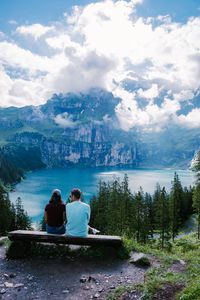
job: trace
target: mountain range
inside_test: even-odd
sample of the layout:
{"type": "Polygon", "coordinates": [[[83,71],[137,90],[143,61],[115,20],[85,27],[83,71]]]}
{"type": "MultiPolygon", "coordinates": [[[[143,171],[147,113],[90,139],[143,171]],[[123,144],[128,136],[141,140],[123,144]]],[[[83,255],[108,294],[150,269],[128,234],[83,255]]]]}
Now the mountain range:
{"type": "Polygon", "coordinates": [[[161,168],[176,167],[185,168],[189,167],[194,154],[200,148],[200,129],[190,130],[171,125],[159,132],[145,132],[138,128],[133,128],[128,131],[122,130],[115,111],[116,106],[120,103],[121,99],[113,97],[113,94],[101,89],[93,89],[87,94],[55,94],[45,104],[38,106],[26,106],[21,108],[11,107],[0,109],[0,139],[1,155],[17,167],[24,171],[28,171],[46,167],[50,168],[78,166],[83,167],[113,166],[120,165],[131,165],[134,167],[157,167],[161,168]]]}

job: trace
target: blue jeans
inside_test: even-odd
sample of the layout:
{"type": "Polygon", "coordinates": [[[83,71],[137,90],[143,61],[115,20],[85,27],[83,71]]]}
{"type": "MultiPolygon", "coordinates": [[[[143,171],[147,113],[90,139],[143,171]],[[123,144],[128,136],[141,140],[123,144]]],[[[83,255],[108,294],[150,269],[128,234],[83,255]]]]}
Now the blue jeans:
{"type": "Polygon", "coordinates": [[[64,234],[65,232],[65,227],[66,226],[62,225],[62,228],[51,226],[50,227],[47,223],[46,225],[46,229],[47,233],[54,234],[64,234]]]}

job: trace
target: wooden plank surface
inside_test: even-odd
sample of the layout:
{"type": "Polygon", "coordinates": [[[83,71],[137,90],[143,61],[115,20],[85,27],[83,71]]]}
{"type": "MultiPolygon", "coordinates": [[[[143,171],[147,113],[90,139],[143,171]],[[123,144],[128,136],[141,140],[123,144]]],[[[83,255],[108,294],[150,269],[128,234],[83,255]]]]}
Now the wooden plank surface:
{"type": "Polygon", "coordinates": [[[123,243],[121,237],[117,236],[101,235],[93,235],[89,234],[85,237],[81,237],[67,236],[64,233],[63,235],[49,234],[45,232],[39,231],[17,230],[8,233],[8,238],[13,241],[19,240],[22,241],[31,241],[44,242],[51,243],[64,244],[85,245],[102,245],[119,246],[123,243]]]}

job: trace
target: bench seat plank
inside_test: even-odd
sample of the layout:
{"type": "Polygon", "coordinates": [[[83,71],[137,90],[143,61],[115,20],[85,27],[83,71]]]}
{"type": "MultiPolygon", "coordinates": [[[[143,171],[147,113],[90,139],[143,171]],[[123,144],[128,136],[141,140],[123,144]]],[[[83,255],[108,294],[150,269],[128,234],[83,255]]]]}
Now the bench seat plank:
{"type": "Polygon", "coordinates": [[[65,234],[62,235],[50,234],[40,231],[16,230],[8,233],[8,238],[12,241],[26,241],[28,242],[33,241],[50,243],[63,244],[84,245],[102,245],[119,246],[123,243],[121,237],[117,236],[101,235],[95,235],[89,234],[85,237],[66,236],[65,234]]]}

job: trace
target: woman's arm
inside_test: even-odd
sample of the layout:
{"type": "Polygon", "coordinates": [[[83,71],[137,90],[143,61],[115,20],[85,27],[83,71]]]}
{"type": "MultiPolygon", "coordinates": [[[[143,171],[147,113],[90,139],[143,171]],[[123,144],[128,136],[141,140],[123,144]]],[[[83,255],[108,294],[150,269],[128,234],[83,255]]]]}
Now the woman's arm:
{"type": "Polygon", "coordinates": [[[66,212],[64,210],[63,215],[63,223],[66,219],[66,212]]]}
{"type": "Polygon", "coordinates": [[[47,211],[45,211],[45,213],[44,217],[46,224],[48,220],[48,218],[47,211]]]}

